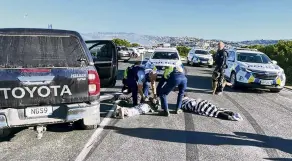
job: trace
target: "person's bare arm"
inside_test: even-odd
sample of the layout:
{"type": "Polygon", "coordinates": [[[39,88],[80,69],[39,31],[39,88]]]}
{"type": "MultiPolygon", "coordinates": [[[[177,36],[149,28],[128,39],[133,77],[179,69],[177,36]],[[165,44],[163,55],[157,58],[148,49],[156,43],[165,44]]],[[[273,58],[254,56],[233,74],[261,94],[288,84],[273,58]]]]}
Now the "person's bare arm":
{"type": "Polygon", "coordinates": [[[138,92],[140,95],[142,99],[144,99],[143,86],[143,84],[138,84],[138,92]]]}
{"type": "Polygon", "coordinates": [[[150,75],[150,79],[152,92],[155,99],[157,97],[156,86],[156,82],[157,74],[156,73],[152,73],[151,71],[150,75]]]}

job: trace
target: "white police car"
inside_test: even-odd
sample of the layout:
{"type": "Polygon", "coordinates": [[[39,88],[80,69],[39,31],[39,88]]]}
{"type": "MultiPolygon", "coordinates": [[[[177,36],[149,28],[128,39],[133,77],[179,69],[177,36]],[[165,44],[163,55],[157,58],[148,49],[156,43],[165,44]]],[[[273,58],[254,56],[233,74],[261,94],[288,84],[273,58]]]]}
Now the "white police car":
{"type": "Polygon", "coordinates": [[[187,58],[187,62],[188,66],[189,64],[193,66],[196,65],[206,65],[210,68],[212,68],[214,63],[212,55],[208,50],[196,48],[192,48],[188,54],[187,58]]]}
{"type": "Polygon", "coordinates": [[[157,78],[161,78],[163,76],[165,68],[169,66],[176,66],[174,65],[179,64],[183,65],[179,53],[176,48],[158,48],[154,50],[153,54],[149,58],[142,62],[146,67],[147,68],[153,68],[155,65],[157,76],[157,78]]]}
{"type": "Polygon", "coordinates": [[[225,69],[225,77],[234,85],[231,87],[235,88],[239,86],[242,86],[254,88],[269,89],[273,92],[280,92],[283,88],[285,86],[286,78],[284,71],[281,67],[278,66],[276,61],[272,61],[267,55],[261,52],[255,50],[240,48],[228,50],[227,69],[225,69]]]}

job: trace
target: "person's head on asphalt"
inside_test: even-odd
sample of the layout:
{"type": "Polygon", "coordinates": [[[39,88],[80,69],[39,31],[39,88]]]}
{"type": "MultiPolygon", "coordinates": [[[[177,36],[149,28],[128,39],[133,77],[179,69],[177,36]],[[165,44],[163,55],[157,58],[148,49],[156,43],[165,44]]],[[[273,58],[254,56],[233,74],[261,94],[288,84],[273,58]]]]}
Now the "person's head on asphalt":
{"type": "Polygon", "coordinates": [[[221,50],[223,49],[225,45],[224,44],[222,41],[218,43],[218,49],[221,50]]]}

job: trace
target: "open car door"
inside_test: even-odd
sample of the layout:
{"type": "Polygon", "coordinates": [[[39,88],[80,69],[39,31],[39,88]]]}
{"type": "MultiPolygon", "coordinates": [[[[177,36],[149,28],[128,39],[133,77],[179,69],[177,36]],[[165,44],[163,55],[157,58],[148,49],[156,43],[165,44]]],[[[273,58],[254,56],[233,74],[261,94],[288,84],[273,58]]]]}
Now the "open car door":
{"type": "Polygon", "coordinates": [[[85,41],[88,48],[92,56],[93,60],[101,81],[101,87],[114,87],[116,83],[118,68],[117,52],[116,45],[110,40],[88,40],[86,41],[85,41]]]}

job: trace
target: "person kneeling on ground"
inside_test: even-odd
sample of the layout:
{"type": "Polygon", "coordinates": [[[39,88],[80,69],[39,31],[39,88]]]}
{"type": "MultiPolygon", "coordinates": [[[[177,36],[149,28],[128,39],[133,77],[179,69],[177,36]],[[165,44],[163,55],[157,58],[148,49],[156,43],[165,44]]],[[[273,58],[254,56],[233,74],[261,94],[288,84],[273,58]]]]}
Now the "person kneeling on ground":
{"type": "Polygon", "coordinates": [[[230,120],[237,121],[243,120],[239,113],[235,113],[231,111],[226,109],[220,108],[206,100],[203,100],[190,98],[185,95],[184,96],[182,101],[182,105],[181,109],[186,112],[190,112],[205,116],[214,117],[226,120],[230,120]]]}
{"type": "Polygon", "coordinates": [[[153,98],[149,98],[149,101],[140,104],[133,107],[128,107],[129,103],[127,101],[121,100],[116,101],[116,102],[114,106],[116,106],[115,108],[114,117],[122,119],[124,119],[125,115],[126,117],[130,117],[145,114],[153,112],[158,109],[154,109],[154,108],[158,108],[152,103],[155,102],[151,99],[153,98]]]}

